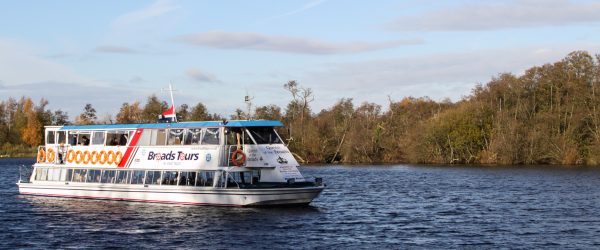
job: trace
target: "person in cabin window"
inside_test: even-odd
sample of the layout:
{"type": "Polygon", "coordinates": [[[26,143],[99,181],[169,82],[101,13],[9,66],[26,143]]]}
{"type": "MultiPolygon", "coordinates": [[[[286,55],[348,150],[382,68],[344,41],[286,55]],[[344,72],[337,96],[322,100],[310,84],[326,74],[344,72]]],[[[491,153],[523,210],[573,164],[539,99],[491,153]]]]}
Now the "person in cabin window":
{"type": "Polygon", "coordinates": [[[118,144],[117,138],[116,137],[112,137],[111,142],[110,140],[109,146],[117,146],[118,144]]]}
{"type": "Polygon", "coordinates": [[[89,145],[90,141],[87,137],[88,136],[83,135],[85,136],[82,136],[82,142],[81,144],[85,146],[89,145]]]}
{"type": "Polygon", "coordinates": [[[127,136],[125,134],[121,134],[120,137],[119,141],[119,145],[123,146],[127,145],[127,136]]]}

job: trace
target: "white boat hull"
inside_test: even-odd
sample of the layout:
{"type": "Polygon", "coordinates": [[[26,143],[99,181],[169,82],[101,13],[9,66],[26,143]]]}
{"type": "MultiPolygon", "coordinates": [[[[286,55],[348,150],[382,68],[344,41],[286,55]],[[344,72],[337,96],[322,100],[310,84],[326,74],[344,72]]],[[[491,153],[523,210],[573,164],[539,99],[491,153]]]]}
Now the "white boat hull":
{"type": "Polygon", "coordinates": [[[232,188],[227,189],[207,187],[163,186],[130,185],[86,183],[64,183],[48,182],[26,183],[17,183],[20,194],[33,195],[80,198],[133,201],[198,205],[239,206],[297,205],[308,204],[320,194],[325,187],[322,186],[295,188],[242,189],[232,188]]]}

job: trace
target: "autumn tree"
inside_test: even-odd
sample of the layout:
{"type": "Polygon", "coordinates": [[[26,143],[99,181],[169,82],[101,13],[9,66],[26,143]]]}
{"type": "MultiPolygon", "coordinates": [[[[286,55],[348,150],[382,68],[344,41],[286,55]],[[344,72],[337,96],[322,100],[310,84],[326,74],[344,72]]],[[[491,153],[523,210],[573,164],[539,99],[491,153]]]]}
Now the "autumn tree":
{"type": "Polygon", "coordinates": [[[137,102],[135,102],[131,104],[127,103],[123,103],[119,111],[116,116],[116,123],[124,124],[141,123],[143,122],[143,117],[142,110],[140,107],[140,103],[136,101],[137,102]]]}
{"type": "Polygon", "coordinates": [[[42,141],[42,124],[39,119],[34,109],[34,105],[30,98],[25,98],[23,106],[23,110],[26,117],[26,126],[21,129],[21,140],[25,143],[33,147],[39,145],[42,141]]]}

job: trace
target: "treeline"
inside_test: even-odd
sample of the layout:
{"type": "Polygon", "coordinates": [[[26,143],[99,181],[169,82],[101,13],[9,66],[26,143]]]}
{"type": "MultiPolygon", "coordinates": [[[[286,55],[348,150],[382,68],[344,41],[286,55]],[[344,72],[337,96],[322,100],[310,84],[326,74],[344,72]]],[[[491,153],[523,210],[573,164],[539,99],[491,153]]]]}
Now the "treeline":
{"type": "MultiPolygon", "coordinates": [[[[571,164],[600,165],[600,99],[596,88],[600,80],[600,56],[577,50],[558,62],[529,69],[521,76],[506,73],[499,75],[486,84],[476,86],[472,91],[471,95],[458,102],[445,101],[437,102],[425,97],[420,98],[408,97],[398,101],[389,99],[387,107],[367,102],[356,106],[351,99],[343,98],[329,108],[316,112],[311,109],[311,103],[314,99],[312,90],[291,80],[282,87],[290,93],[290,101],[284,109],[275,105],[254,107],[250,115],[238,108],[228,119],[267,119],[282,120],[287,127],[279,131],[299,160],[306,162],[335,163],[474,163],[497,164],[571,164]]],[[[59,110],[53,112],[45,108],[49,102],[42,99],[36,106],[27,96],[17,100],[11,98],[7,101],[0,102],[0,139],[2,150],[19,145],[35,146],[42,143],[42,125],[61,125],[70,123],[67,114],[59,110]]],[[[149,96],[144,106],[138,102],[123,104],[113,121],[111,117],[99,121],[91,104],[86,105],[83,112],[73,120],[77,124],[112,123],[152,123],[169,105],[155,96],[149,96]]],[[[193,106],[182,105],[177,108],[178,121],[202,120],[220,120],[225,118],[217,114],[210,114],[204,104],[200,103],[193,106]]]]}

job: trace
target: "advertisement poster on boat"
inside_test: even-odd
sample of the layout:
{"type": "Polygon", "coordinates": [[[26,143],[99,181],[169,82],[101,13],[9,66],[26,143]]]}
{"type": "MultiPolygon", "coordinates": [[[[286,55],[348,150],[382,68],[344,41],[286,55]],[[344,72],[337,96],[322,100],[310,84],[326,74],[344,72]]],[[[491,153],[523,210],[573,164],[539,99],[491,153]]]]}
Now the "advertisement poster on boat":
{"type": "Polygon", "coordinates": [[[132,168],[148,168],[161,169],[168,168],[185,169],[206,168],[218,168],[218,146],[202,146],[200,147],[171,147],[167,148],[161,147],[151,148],[140,148],[135,150],[133,158],[129,167],[132,168]]]}
{"type": "Polygon", "coordinates": [[[284,179],[295,179],[298,181],[304,181],[303,177],[297,168],[298,164],[290,151],[282,144],[271,144],[269,145],[256,145],[246,146],[248,147],[247,151],[248,155],[246,166],[251,167],[276,167],[279,171],[284,179]]]}

